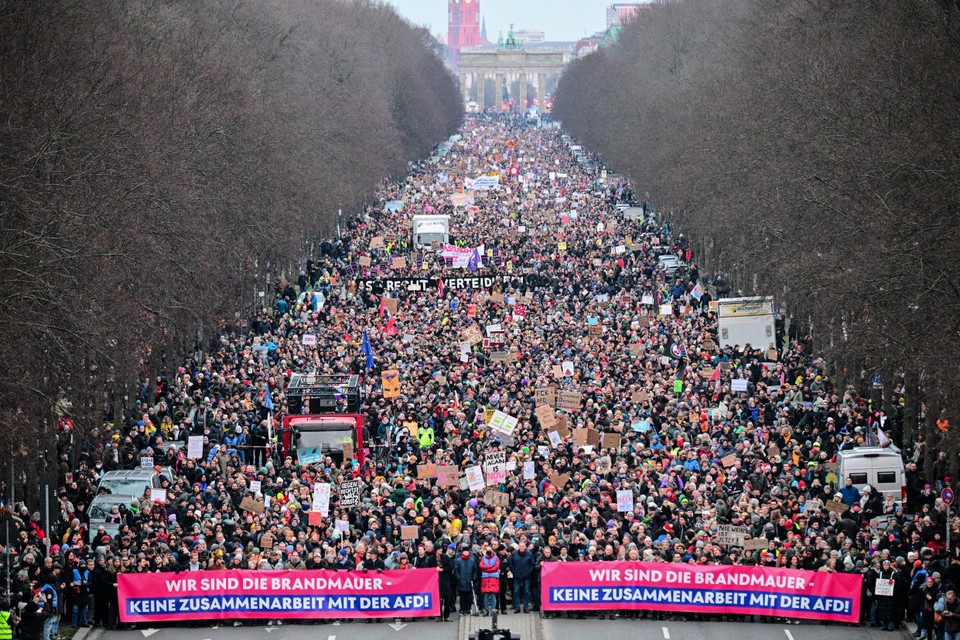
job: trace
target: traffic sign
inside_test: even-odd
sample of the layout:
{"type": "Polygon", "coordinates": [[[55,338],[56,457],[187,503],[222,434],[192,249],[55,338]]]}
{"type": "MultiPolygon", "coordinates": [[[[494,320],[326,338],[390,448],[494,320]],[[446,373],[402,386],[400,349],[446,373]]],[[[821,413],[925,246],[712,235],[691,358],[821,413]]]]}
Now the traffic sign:
{"type": "Polygon", "coordinates": [[[952,489],[947,487],[942,490],[941,497],[945,505],[951,505],[954,501],[954,493],[952,489]]]}

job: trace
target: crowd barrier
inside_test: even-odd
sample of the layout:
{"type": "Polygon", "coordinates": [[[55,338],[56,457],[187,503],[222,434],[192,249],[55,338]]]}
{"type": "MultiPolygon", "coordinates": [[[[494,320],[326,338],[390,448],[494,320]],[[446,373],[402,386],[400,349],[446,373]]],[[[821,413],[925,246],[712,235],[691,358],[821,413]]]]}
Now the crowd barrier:
{"type": "Polygon", "coordinates": [[[205,571],[176,573],[122,574],[118,575],[119,614],[122,623],[206,620],[356,618],[410,618],[439,616],[439,581],[436,569],[413,569],[376,572],[341,572],[328,570],[274,571],[205,571]]]}
{"type": "Polygon", "coordinates": [[[641,610],[712,614],[770,616],[853,623],[859,622],[862,575],[744,566],[712,566],[634,562],[600,562],[596,563],[544,563],[541,574],[542,592],[541,604],[544,611],[608,611],[641,610]]]}
{"type": "MultiPolygon", "coordinates": [[[[776,568],[737,566],[711,566],[634,562],[601,562],[593,563],[544,563],[541,574],[541,607],[546,612],[619,611],[639,610],[711,614],[757,615],[852,623],[859,622],[862,576],[776,568]]],[[[435,568],[377,572],[297,571],[207,571],[177,573],[123,574],[118,576],[120,616],[123,623],[225,619],[410,618],[439,616],[439,576],[435,568]]]]}

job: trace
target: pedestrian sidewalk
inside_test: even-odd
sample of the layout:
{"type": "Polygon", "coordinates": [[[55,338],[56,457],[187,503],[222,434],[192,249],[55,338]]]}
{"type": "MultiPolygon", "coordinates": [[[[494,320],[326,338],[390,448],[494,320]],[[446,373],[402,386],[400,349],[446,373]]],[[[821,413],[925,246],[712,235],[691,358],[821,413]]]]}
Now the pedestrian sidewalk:
{"type": "MultiPolygon", "coordinates": [[[[498,629],[508,629],[515,635],[519,635],[521,640],[540,640],[540,613],[509,613],[498,615],[497,624],[498,629]]],[[[461,616],[459,622],[459,639],[467,640],[470,633],[475,633],[481,629],[487,629],[492,628],[492,618],[488,616],[461,616]]]]}

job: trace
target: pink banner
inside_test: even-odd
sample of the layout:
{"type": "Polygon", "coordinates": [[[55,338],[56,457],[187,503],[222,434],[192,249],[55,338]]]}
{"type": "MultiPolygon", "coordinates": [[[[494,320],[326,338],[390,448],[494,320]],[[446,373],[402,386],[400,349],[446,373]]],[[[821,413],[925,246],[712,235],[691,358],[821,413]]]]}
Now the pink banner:
{"type": "Polygon", "coordinates": [[[120,574],[118,580],[120,619],[124,623],[211,619],[357,618],[429,617],[439,615],[439,582],[437,570],[413,569],[377,572],[316,570],[312,571],[207,571],[176,573],[120,574]]]}
{"type": "Polygon", "coordinates": [[[545,611],[612,610],[650,610],[698,613],[760,615],[855,623],[859,621],[862,576],[858,575],[760,567],[633,562],[554,562],[542,564],[542,606],[545,611]]]}

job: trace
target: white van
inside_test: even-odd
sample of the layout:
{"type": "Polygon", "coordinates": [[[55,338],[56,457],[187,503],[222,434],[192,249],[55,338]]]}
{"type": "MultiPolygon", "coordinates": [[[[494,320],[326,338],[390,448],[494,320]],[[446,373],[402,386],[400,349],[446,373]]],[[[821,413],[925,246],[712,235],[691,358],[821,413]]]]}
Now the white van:
{"type": "Polygon", "coordinates": [[[847,477],[851,478],[852,484],[862,491],[865,486],[869,485],[884,497],[892,493],[897,503],[906,504],[905,466],[899,451],[894,449],[875,446],[865,446],[837,452],[837,489],[842,488],[847,477]]]}

